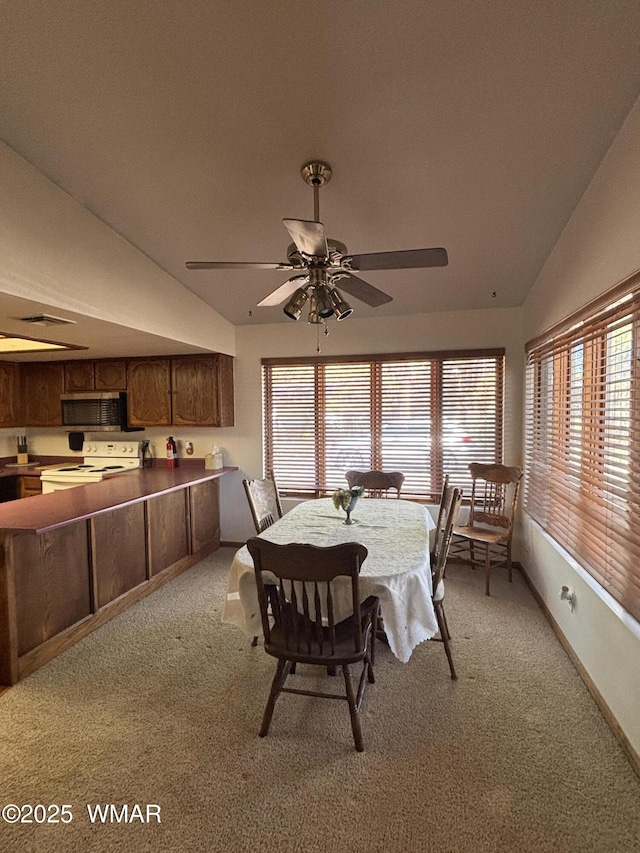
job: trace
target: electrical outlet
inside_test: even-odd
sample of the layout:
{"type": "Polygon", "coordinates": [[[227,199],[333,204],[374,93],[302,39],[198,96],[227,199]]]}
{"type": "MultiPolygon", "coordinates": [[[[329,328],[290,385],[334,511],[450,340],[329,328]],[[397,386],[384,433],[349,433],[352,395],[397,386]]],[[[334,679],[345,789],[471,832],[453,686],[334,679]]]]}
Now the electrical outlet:
{"type": "Polygon", "coordinates": [[[190,456],[194,454],[194,449],[192,441],[189,441],[185,442],[185,450],[186,454],[190,456]]]}

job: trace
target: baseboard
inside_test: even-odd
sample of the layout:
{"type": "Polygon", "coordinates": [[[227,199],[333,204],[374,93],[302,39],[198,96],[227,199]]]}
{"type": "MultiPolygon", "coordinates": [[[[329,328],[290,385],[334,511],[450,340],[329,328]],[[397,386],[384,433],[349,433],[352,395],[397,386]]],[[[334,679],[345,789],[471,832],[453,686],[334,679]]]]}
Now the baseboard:
{"type": "Polygon", "coordinates": [[[226,547],[233,548],[237,550],[244,546],[246,543],[246,541],[241,542],[221,541],[220,547],[226,547]]]}
{"type": "Polygon", "coordinates": [[[513,566],[521,572],[522,576],[570,659],[623,750],[636,774],[640,777],[640,756],[628,739],[610,708],[601,694],[556,621],[521,564],[513,562],[513,566]]]}

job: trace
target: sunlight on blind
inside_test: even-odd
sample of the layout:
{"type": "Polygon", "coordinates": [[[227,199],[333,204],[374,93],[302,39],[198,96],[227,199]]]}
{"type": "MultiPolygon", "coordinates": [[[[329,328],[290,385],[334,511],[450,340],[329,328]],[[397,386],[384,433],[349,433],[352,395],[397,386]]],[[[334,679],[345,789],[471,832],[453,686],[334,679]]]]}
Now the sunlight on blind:
{"type": "Polygon", "coordinates": [[[640,297],[620,300],[581,322],[556,339],[541,340],[529,352],[527,370],[526,469],[525,509],[599,581],[635,618],[640,619],[640,536],[638,507],[640,502],[640,419],[639,414],[640,388],[638,364],[640,297]]]}
{"type": "Polygon", "coordinates": [[[441,490],[443,473],[449,473],[454,484],[470,491],[469,462],[502,462],[503,350],[480,353],[415,354],[401,357],[369,356],[340,361],[336,359],[263,360],[265,468],[274,470],[282,493],[318,496],[345,485],[345,472],[350,469],[400,471],[405,475],[402,496],[435,499],[441,490]]]}

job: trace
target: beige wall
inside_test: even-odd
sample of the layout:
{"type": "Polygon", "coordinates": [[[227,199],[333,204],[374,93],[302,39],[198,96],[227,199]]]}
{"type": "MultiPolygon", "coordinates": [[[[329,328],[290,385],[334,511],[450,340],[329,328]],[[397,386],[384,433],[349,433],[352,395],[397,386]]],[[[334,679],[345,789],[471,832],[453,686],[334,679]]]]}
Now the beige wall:
{"type": "MultiPolygon", "coordinates": [[[[355,315],[340,324],[330,322],[330,336],[321,340],[322,355],[342,355],[491,347],[505,347],[506,353],[505,459],[512,465],[522,461],[521,422],[522,379],[523,367],[521,318],[520,309],[445,313],[357,320],[355,315]]],[[[219,442],[224,448],[226,458],[241,469],[238,473],[223,480],[222,535],[226,541],[243,541],[254,532],[241,481],[244,476],[254,477],[263,475],[262,444],[261,357],[315,356],[316,332],[306,322],[290,323],[238,327],[237,332],[236,387],[236,427],[232,430],[218,430],[219,442]]]]}
{"type": "MultiPolygon", "coordinates": [[[[640,103],[637,103],[557,244],[524,306],[525,338],[529,340],[640,268],[640,103]]],[[[620,608],[565,554],[532,522],[525,518],[523,558],[527,571],[551,612],[636,751],[640,754],[640,625],[620,608]],[[576,594],[576,606],[573,612],[559,596],[562,585],[568,585],[576,594]]]]}
{"type": "Polygon", "coordinates": [[[235,354],[235,328],[215,311],[153,263],[148,258],[0,142],[0,291],[163,337],[220,352],[235,354]]]}

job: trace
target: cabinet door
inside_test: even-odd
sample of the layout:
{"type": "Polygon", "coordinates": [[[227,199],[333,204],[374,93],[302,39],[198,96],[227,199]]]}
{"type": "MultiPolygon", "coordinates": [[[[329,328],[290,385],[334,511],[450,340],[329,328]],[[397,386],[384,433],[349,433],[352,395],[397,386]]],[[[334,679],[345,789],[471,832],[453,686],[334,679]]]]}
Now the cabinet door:
{"type": "Polygon", "coordinates": [[[218,382],[216,357],[212,356],[199,358],[175,358],[171,360],[172,386],[172,423],[177,426],[183,425],[190,426],[217,426],[219,421],[218,402],[218,382]]]}
{"type": "Polygon", "coordinates": [[[64,388],[64,372],[62,363],[26,363],[20,365],[20,369],[24,398],[25,426],[62,426],[60,398],[64,388]]]}
{"type": "Polygon", "coordinates": [[[222,354],[214,354],[210,356],[175,358],[171,359],[172,379],[172,423],[177,426],[234,426],[233,358],[222,354]]]}
{"type": "Polygon", "coordinates": [[[147,501],[147,534],[149,569],[149,575],[154,576],[187,556],[190,550],[189,523],[187,496],[187,488],[154,497],[147,501]]]}
{"type": "Polygon", "coordinates": [[[144,503],[135,503],[129,506],[121,507],[91,518],[90,523],[94,577],[94,593],[96,597],[96,607],[100,608],[129,590],[145,582],[147,578],[144,503]]]}
{"type": "Polygon", "coordinates": [[[191,549],[194,554],[206,547],[220,547],[219,491],[219,481],[216,479],[193,485],[189,489],[191,528],[191,549]]]}
{"type": "Polygon", "coordinates": [[[16,625],[17,634],[18,656],[22,655],[89,616],[91,612],[91,587],[87,525],[85,520],[35,536],[30,533],[16,535],[9,542],[8,564],[15,567],[16,625]]]}
{"type": "Polygon", "coordinates": [[[216,357],[218,364],[218,399],[219,421],[218,426],[223,427],[234,426],[234,360],[232,356],[219,353],[216,357]]]}
{"type": "Polygon", "coordinates": [[[0,427],[11,427],[17,425],[18,420],[17,405],[17,388],[18,366],[13,363],[0,362],[0,427]]]}
{"type": "Polygon", "coordinates": [[[64,364],[64,379],[66,392],[76,392],[90,391],[94,390],[94,363],[90,361],[78,361],[64,364]]]}
{"type": "Polygon", "coordinates": [[[127,382],[129,425],[134,426],[159,426],[170,425],[171,421],[170,388],[170,359],[141,359],[128,361],[127,368],[127,382]]]}
{"type": "Polygon", "coordinates": [[[101,361],[95,362],[95,391],[115,391],[126,390],[127,385],[126,370],[126,362],[123,360],[114,360],[110,361],[101,361]]]}
{"type": "Polygon", "coordinates": [[[42,493],[42,486],[40,477],[35,475],[23,475],[18,478],[19,483],[18,488],[18,497],[23,498],[38,495],[42,493]]]}

